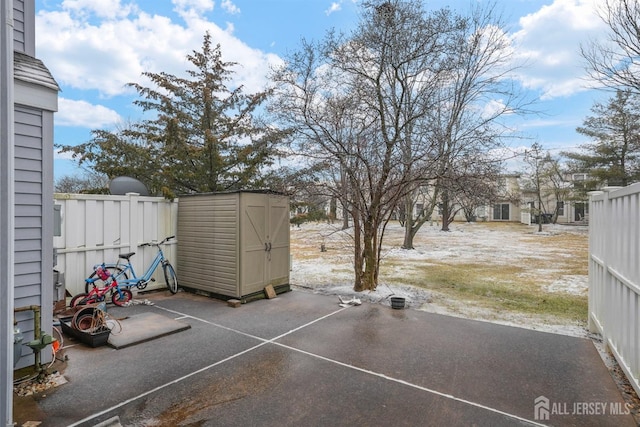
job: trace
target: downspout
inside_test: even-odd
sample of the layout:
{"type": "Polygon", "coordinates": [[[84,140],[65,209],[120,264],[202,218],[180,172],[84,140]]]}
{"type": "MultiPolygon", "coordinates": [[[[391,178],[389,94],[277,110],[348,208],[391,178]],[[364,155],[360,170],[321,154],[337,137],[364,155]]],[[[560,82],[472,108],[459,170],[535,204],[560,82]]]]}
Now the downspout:
{"type": "Polygon", "coordinates": [[[0,213],[0,323],[0,385],[0,415],[2,426],[13,426],[13,320],[14,298],[14,155],[14,116],[13,27],[13,2],[3,0],[0,10],[0,24],[2,28],[0,35],[0,177],[0,213]]]}

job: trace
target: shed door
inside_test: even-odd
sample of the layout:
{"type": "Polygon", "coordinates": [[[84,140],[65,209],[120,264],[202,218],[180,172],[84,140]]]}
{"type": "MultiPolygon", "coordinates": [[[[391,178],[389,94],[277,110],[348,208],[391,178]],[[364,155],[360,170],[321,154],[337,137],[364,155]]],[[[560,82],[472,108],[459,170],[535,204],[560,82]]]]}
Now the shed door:
{"type": "Polygon", "coordinates": [[[240,245],[242,253],[242,268],[240,282],[240,294],[244,295],[258,291],[264,288],[266,280],[266,265],[268,249],[267,234],[267,214],[268,210],[263,197],[255,197],[256,195],[251,194],[244,208],[240,245]]]}
{"type": "Polygon", "coordinates": [[[288,197],[272,196],[269,199],[269,235],[267,236],[270,250],[267,256],[267,283],[275,286],[289,283],[289,247],[290,243],[289,230],[289,208],[288,197]]]}
{"type": "Polygon", "coordinates": [[[241,233],[241,243],[242,261],[240,285],[240,294],[245,295],[263,290],[269,284],[274,285],[289,284],[289,206],[287,197],[258,194],[242,194],[245,198],[241,233]]]}

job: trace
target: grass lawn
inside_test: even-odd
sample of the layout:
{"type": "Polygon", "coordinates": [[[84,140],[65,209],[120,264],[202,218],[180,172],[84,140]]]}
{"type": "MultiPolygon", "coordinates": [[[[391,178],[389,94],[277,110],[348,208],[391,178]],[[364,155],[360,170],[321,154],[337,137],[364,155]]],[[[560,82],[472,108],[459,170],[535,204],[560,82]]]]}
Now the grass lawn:
{"type": "MultiPolygon", "coordinates": [[[[414,238],[414,250],[401,250],[404,230],[398,223],[390,223],[384,237],[379,290],[384,286],[407,286],[425,290],[431,295],[427,304],[442,306],[448,311],[468,317],[474,317],[478,314],[500,317],[508,313],[539,318],[553,318],[555,322],[586,323],[587,313],[587,276],[588,238],[587,227],[581,226],[544,225],[542,234],[537,232],[537,227],[513,223],[486,222],[482,223],[453,223],[450,232],[442,232],[436,224],[426,224],[414,238]]],[[[353,283],[352,256],[353,248],[349,230],[342,231],[339,224],[314,223],[291,228],[291,249],[293,260],[292,283],[301,282],[307,287],[348,286],[353,283]],[[319,251],[322,245],[326,251],[319,251]]]]}

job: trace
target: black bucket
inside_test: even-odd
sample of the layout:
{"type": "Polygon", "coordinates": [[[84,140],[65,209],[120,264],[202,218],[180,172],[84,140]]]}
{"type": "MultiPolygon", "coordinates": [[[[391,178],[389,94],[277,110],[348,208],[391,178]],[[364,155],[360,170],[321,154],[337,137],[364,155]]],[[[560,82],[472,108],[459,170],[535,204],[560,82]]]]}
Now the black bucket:
{"type": "Polygon", "coordinates": [[[405,298],[403,297],[391,297],[391,307],[394,309],[404,309],[405,307],[405,298]]]}

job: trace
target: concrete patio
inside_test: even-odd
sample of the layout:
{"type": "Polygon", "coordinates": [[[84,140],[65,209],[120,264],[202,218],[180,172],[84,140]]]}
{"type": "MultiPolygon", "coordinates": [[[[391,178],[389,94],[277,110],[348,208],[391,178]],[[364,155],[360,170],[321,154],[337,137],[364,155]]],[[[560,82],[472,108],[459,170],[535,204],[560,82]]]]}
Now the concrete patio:
{"type": "Polygon", "coordinates": [[[228,307],[225,302],[183,292],[176,295],[158,293],[145,296],[156,305],[137,305],[123,308],[109,307],[109,313],[117,319],[150,311],[191,325],[190,329],[116,350],[108,346],[92,348],[65,340],[67,363],[64,374],[68,382],[35,399],[32,409],[15,416],[19,426],[28,421],[43,421],[42,426],[94,426],[106,420],[126,426],[163,425],[235,426],[332,425],[460,425],[501,426],[525,425],[636,426],[620,393],[593,344],[589,340],[433,314],[409,309],[394,310],[387,306],[372,304],[342,308],[337,298],[294,290],[270,300],[255,301],[237,308],[228,307]]]}

